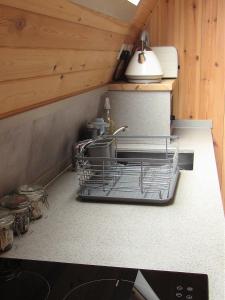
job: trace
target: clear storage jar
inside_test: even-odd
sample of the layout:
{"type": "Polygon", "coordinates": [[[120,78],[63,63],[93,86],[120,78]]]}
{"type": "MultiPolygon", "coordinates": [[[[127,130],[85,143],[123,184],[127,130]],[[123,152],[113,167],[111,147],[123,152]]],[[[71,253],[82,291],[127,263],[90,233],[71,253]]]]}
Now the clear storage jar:
{"type": "Polygon", "coordinates": [[[13,231],[15,235],[19,235],[23,234],[27,232],[29,228],[30,218],[30,203],[27,197],[22,195],[12,194],[13,195],[8,195],[3,197],[0,202],[1,207],[9,209],[11,213],[14,217],[13,227],[13,231]]]}
{"type": "Polygon", "coordinates": [[[31,211],[31,215],[30,213],[31,220],[35,220],[41,218],[43,215],[43,210],[44,208],[48,208],[47,195],[47,194],[43,187],[42,187],[38,185],[23,185],[18,188],[17,193],[20,195],[26,195],[30,202],[31,211]]]}
{"type": "Polygon", "coordinates": [[[10,210],[4,209],[0,209],[0,253],[6,252],[7,251],[11,249],[13,245],[13,226],[14,218],[12,214],[11,215],[10,210]]]}

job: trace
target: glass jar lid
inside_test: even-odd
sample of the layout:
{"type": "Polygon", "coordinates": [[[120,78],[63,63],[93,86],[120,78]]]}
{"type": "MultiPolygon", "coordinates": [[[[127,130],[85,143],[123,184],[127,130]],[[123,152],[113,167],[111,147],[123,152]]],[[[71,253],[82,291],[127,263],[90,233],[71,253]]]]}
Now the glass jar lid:
{"type": "Polygon", "coordinates": [[[42,201],[45,206],[48,207],[47,196],[48,196],[47,193],[43,187],[39,185],[22,185],[17,189],[17,193],[20,195],[26,195],[28,198],[30,202],[37,201],[42,201]]]}
{"type": "Polygon", "coordinates": [[[12,195],[7,195],[3,197],[0,201],[0,206],[4,208],[7,208],[12,210],[21,209],[25,209],[29,207],[30,205],[30,203],[27,197],[24,195],[10,194],[12,195]]]}
{"type": "Polygon", "coordinates": [[[43,187],[39,185],[21,185],[17,190],[18,193],[21,194],[30,194],[38,192],[43,192],[43,187]]]}
{"type": "Polygon", "coordinates": [[[10,225],[13,223],[14,219],[14,218],[9,209],[6,209],[0,208],[0,228],[5,226],[10,225]]]}

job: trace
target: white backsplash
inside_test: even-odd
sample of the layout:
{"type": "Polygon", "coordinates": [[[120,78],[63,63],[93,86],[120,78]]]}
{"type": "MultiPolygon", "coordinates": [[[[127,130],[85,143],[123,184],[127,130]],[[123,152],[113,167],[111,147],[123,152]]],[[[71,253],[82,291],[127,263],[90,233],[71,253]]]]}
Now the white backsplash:
{"type": "Polygon", "coordinates": [[[97,115],[101,114],[102,95],[104,94],[106,88],[100,88],[93,91],[76,96],[35,109],[1,120],[0,123],[0,196],[12,191],[21,184],[47,181],[65,167],[71,159],[71,146],[79,137],[79,132],[82,126],[85,126],[86,122],[93,120],[97,115]]]}
{"type": "Polygon", "coordinates": [[[147,92],[125,91],[112,91],[107,93],[110,99],[111,106],[112,110],[112,117],[117,127],[128,125],[127,135],[131,135],[170,135],[170,125],[171,103],[171,96],[170,92],[147,92]]]}

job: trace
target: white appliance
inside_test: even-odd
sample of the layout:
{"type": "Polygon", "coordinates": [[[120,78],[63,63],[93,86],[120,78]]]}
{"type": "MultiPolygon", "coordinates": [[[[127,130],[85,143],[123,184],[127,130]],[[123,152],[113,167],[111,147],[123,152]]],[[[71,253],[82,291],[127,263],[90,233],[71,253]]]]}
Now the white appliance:
{"type": "Polygon", "coordinates": [[[151,48],[149,48],[149,37],[147,31],[143,31],[140,37],[139,46],[137,47],[135,52],[129,63],[127,68],[125,74],[129,82],[138,83],[149,83],[160,82],[163,76],[162,68],[159,61],[157,57],[151,48]]]}
{"type": "Polygon", "coordinates": [[[152,49],[157,57],[160,63],[163,73],[163,78],[168,79],[173,79],[178,77],[178,55],[177,50],[175,47],[171,46],[161,46],[157,47],[152,47],[152,49]]]}

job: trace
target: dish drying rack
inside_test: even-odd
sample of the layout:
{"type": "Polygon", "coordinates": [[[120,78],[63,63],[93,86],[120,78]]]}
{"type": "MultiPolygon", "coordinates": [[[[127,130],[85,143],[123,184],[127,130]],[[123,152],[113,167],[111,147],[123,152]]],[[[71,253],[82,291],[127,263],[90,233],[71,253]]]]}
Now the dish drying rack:
{"type": "Polygon", "coordinates": [[[149,203],[154,204],[166,204],[173,199],[174,194],[179,174],[177,136],[171,136],[144,137],[138,136],[108,136],[96,140],[91,143],[80,153],[76,156],[77,164],[77,169],[79,176],[79,197],[84,200],[93,201],[100,201],[149,203]],[[140,157],[131,157],[134,152],[140,153],[140,157]],[[154,156],[155,153],[159,154],[160,158],[154,156]],[[119,157],[122,152],[125,157],[119,157]],[[153,153],[153,158],[150,154],[153,153]]]}

